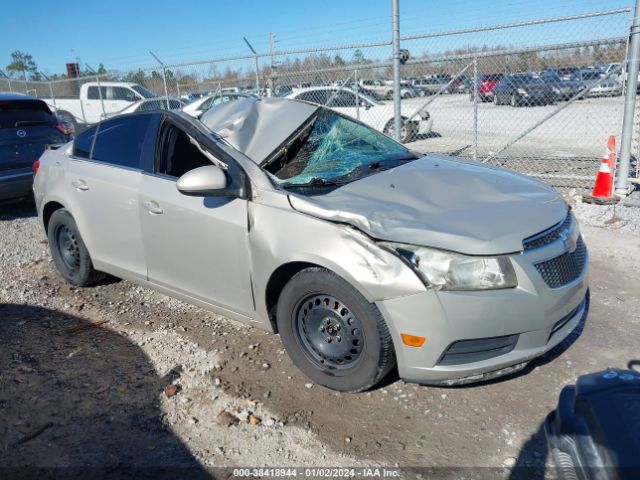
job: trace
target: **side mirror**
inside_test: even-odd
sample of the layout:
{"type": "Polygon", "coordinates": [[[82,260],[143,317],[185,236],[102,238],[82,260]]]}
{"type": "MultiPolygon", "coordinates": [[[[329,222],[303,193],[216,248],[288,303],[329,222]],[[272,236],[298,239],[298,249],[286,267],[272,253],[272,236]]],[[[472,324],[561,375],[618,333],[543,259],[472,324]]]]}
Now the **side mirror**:
{"type": "Polygon", "coordinates": [[[225,190],[227,186],[227,178],[225,172],[219,167],[215,165],[200,167],[187,172],[178,179],[176,186],[178,190],[184,195],[201,197],[208,196],[225,196],[227,192],[225,190]]]}

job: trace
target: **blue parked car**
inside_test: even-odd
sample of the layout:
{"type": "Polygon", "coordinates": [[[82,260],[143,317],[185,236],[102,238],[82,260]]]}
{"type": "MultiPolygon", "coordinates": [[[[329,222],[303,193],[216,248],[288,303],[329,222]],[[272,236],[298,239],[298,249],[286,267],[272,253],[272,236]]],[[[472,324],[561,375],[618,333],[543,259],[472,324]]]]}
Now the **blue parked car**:
{"type": "Polygon", "coordinates": [[[37,98],[15,93],[0,93],[0,201],[30,195],[32,186],[34,163],[44,151],[47,145],[65,143],[72,139],[73,127],[55,116],[44,101],[37,98]]]}

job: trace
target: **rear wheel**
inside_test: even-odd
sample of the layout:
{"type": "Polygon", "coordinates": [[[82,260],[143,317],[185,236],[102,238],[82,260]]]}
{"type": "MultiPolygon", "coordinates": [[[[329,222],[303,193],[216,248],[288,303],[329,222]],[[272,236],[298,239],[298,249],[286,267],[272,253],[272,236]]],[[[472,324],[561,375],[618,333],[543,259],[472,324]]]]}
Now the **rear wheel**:
{"type": "MultiPolygon", "coordinates": [[[[417,135],[418,131],[417,126],[412,122],[408,122],[406,118],[402,116],[402,126],[400,132],[400,143],[406,143],[415,139],[417,135]]],[[[392,138],[394,138],[395,123],[393,117],[387,123],[383,131],[385,134],[392,138]]]]}
{"type": "Polygon", "coordinates": [[[81,237],[74,219],[67,209],[59,209],[52,214],[48,225],[48,240],[53,260],[62,277],[71,284],[79,286],[90,286],[105,278],[105,273],[94,270],[89,253],[81,237]]]}
{"type": "Polygon", "coordinates": [[[366,390],[380,381],[395,364],[395,355],[390,334],[382,315],[374,304],[368,302],[354,287],[337,275],[323,268],[313,267],[301,271],[288,282],[280,296],[277,308],[277,326],[285,349],[296,366],[314,382],[335,390],[355,392],[366,390]]]}

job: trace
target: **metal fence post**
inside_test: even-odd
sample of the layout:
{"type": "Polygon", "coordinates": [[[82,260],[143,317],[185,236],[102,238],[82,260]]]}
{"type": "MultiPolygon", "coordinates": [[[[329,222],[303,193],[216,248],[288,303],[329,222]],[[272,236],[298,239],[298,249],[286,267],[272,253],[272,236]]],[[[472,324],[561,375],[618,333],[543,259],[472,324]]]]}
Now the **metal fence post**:
{"type": "Polygon", "coordinates": [[[10,76],[5,73],[4,71],[0,70],[0,75],[6,79],[8,83],[9,89],[9,90],[11,93],[13,92],[11,82],[10,76]]]}
{"type": "Polygon", "coordinates": [[[359,83],[358,74],[358,67],[356,63],[356,67],[354,73],[354,83],[355,87],[354,87],[356,98],[356,119],[360,121],[360,99],[359,88],[358,81],[359,83]]]}
{"type": "Polygon", "coordinates": [[[478,138],[478,117],[477,113],[478,99],[478,80],[477,61],[477,57],[474,56],[473,61],[473,92],[474,126],[474,139],[473,160],[477,162],[478,138]]]}
{"type": "Polygon", "coordinates": [[[622,197],[626,197],[629,192],[629,182],[630,160],[635,111],[635,107],[637,92],[638,75],[640,63],[640,28],[638,16],[640,13],[640,0],[636,0],[633,20],[630,29],[630,44],[628,52],[627,65],[627,87],[625,97],[619,164],[616,176],[616,194],[622,197]]]}
{"type": "Polygon", "coordinates": [[[168,91],[166,77],[166,66],[154,53],[150,51],[149,53],[155,58],[161,66],[162,70],[163,81],[165,94],[166,105],[166,109],[170,111],[169,100],[168,91]]]}
{"type": "Polygon", "coordinates": [[[392,38],[393,60],[393,92],[394,114],[394,137],[396,141],[401,141],[401,126],[402,122],[401,115],[401,95],[400,72],[400,35],[399,0],[392,0],[392,38]]]}

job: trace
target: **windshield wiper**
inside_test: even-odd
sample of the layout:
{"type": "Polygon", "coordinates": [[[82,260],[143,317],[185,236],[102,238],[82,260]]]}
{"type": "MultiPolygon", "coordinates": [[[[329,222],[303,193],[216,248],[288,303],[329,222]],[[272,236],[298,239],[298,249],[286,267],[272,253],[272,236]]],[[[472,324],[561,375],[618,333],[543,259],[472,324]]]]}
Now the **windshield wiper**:
{"type": "Polygon", "coordinates": [[[343,185],[347,182],[338,182],[324,178],[318,177],[313,177],[307,182],[303,183],[291,184],[287,184],[283,185],[283,188],[294,188],[317,187],[330,187],[343,185]]]}

